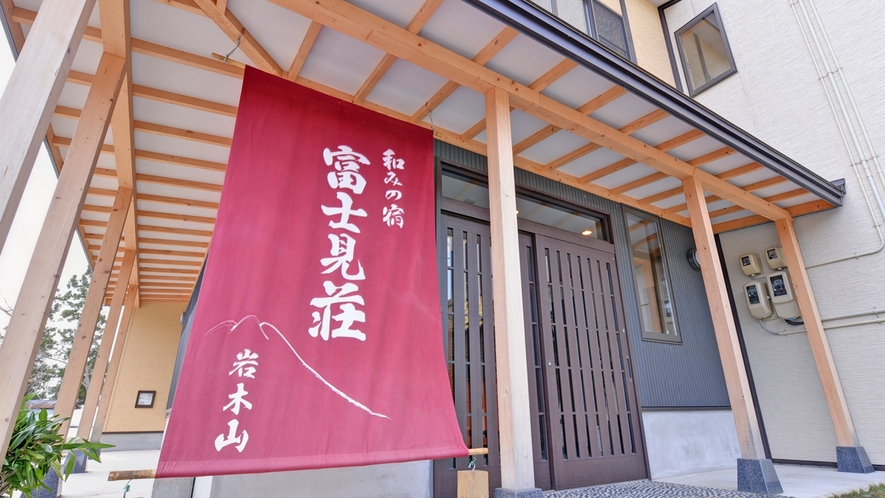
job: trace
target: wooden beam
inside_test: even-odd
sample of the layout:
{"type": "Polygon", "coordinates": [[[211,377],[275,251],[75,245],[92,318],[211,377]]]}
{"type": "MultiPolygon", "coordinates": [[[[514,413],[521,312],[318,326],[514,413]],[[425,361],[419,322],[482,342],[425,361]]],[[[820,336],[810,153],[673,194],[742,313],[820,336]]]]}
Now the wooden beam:
{"type": "MultiPolygon", "coordinates": [[[[757,170],[763,168],[761,164],[754,162],[752,163],[720,173],[716,177],[723,180],[743,175],[757,170]]],[[[641,199],[640,202],[649,204],[673,197],[674,197],[684,192],[682,187],[678,187],[641,199]]]]}
{"type": "MultiPolygon", "coordinates": [[[[719,233],[729,231],[770,222],[771,220],[758,215],[752,215],[742,218],[719,223],[713,226],[714,232],[719,233]]],[[[835,207],[823,200],[817,200],[806,203],[791,206],[786,209],[793,217],[825,210],[835,207]]]]}
{"type": "MultiPolygon", "coordinates": [[[[118,324],[123,306],[127,287],[123,285],[114,289],[105,329],[103,333],[93,369],[90,375],[90,379],[77,432],[77,436],[84,439],[88,439],[91,433],[100,394],[101,394],[112,345],[115,339],[118,324]]],[[[136,253],[135,249],[129,249],[125,253],[118,279],[127,283],[135,265],[136,253]]]]}
{"type": "Polygon", "coordinates": [[[292,81],[295,81],[299,74],[317,38],[323,25],[315,21],[311,21],[307,31],[288,71],[286,77],[292,81]]]}
{"type": "MultiPolygon", "coordinates": [[[[148,194],[140,194],[139,197],[140,201],[155,202],[177,205],[217,210],[219,206],[219,202],[204,201],[167,196],[163,196],[148,194]]],[[[90,188],[90,193],[93,191],[90,188]]]]}
{"type": "MultiPolygon", "coordinates": [[[[362,103],[380,81],[396,60],[396,57],[389,54],[384,54],[381,61],[377,64],[368,78],[364,82],[354,96],[353,101],[356,103],[362,103]]],[[[442,0],[425,0],[406,28],[410,33],[418,33],[442,2],[442,0]]]]}
{"type": "Polygon", "coordinates": [[[203,259],[206,253],[205,251],[182,251],[159,249],[151,249],[139,248],[139,253],[146,255],[173,256],[182,257],[189,257],[203,259]]]}
{"type": "Polygon", "coordinates": [[[142,224],[139,231],[159,233],[166,233],[207,237],[211,237],[213,233],[208,230],[198,230],[181,228],[142,224]]]}
{"type": "MultiPolygon", "coordinates": [[[[38,152],[48,129],[52,111],[57,104],[68,71],[75,56],[96,0],[45,0],[29,34],[27,46],[21,47],[21,52],[0,100],[0,161],[0,250],[4,245],[11,225],[38,152]]],[[[0,448],[0,454],[5,454],[5,442],[0,448]]]]}
{"type": "Polygon", "coordinates": [[[529,85],[530,89],[540,92],[565,75],[578,66],[576,62],[568,58],[565,58],[559,63],[529,85]]]}
{"type": "MultiPolygon", "coordinates": [[[[83,119],[78,123],[73,144],[61,173],[42,228],[0,351],[0,421],[0,454],[5,454],[13,427],[42,336],[44,326],[81,208],[84,202],[91,178],[125,72],[125,59],[104,53],[100,61],[95,82],[88,94],[83,119]]],[[[61,4],[58,9],[63,12],[68,12],[61,4]]]]}
{"type": "MultiPolygon", "coordinates": [[[[72,417],[76,403],[103,303],[114,262],[116,258],[133,195],[133,189],[120,186],[94,267],[91,281],[65,368],[61,385],[57,397],[54,412],[64,417],[72,417]]],[[[69,420],[61,425],[60,433],[66,436],[69,426],[69,420]]],[[[135,259],[134,247],[129,249],[135,259]]]]}
{"type": "MultiPolygon", "coordinates": [[[[628,135],[654,123],[668,116],[667,113],[661,110],[655,110],[621,127],[619,131],[628,135]]],[[[545,166],[546,169],[556,169],[594,151],[600,149],[601,145],[594,143],[590,143],[568,153],[552,161],[545,166]]],[[[582,177],[582,182],[586,183],[605,176],[619,170],[638,162],[630,157],[610,165],[582,177]],[[584,178],[589,178],[586,182],[584,178]]]]}
{"type": "Polygon", "coordinates": [[[144,217],[188,222],[199,223],[214,225],[215,221],[214,217],[197,216],[179,213],[168,213],[142,210],[138,210],[138,217],[144,217]]]}
{"type": "Polygon", "coordinates": [[[141,174],[137,174],[136,177],[137,182],[152,183],[177,187],[188,188],[220,193],[222,189],[222,185],[218,184],[193,181],[189,180],[184,180],[154,175],[141,174]]]}
{"type": "Polygon", "coordinates": [[[272,57],[234,15],[231,11],[226,8],[226,2],[218,5],[210,0],[195,0],[195,2],[207,15],[233,42],[237,43],[239,48],[258,68],[279,76],[283,75],[283,69],[276,63],[272,57]]]}
{"type": "Polygon", "coordinates": [[[486,116],[488,120],[488,166],[492,271],[497,277],[493,280],[496,356],[502,488],[516,490],[534,488],[534,468],[532,448],[531,423],[525,341],[521,275],[517,272],[508,272],[507,268],[518,267],[520,259],[518,237],[514,169],[512,151],[509,96],[502,88],[492,88],[486,95],[486,116]]]}
{"type": "MultiPolygon", "coordinates": [[[[134,153],[135,158],[144,160],[183,166],[214,171],[225,172],[227,164],[223,163],[174,155],[143,150],[133,150],[129,149],[123,153],[125,158],[126,153],[134,153]]],[[[119,155],[115,154],[118,146],[103,145],[102,153],[113,153],[118,156],[118,171],[125,171],[126,168],[120,168],[119,155]]],[[[72,139],[56,136],[53,142],[57,145],[63,147],[69,147],[72,139]]]]}
{"type": "MultiPolygon", "coordinates": [[[[134,120],[133,125],[134,130],[153,134],[163,136],[181,139],[229,148],[233,140],[226,137],[183,129],[171,126],[157,124],[144,121],[134,120]]],[[[73,119],[79,119],[81,112],[79,109],[63,106],[57,106],[54,113],[57,116],[73,119]]]]}
{"type": "Polygon", "coordinates": [[[799,306],[813,355],[837,437],[838,446],[849,447],[859,446],[858,440],[839,376],[822,322],[793,225],[792,219],[782,219],[775,222],[790,275],[796,300],[799,306]]]}
{"type": "Polygon", "coordinates": [[[109,408],[115,393],[117,376],[121,360],[126,344],[138,293],[138,286],[130,285],[126,291],[123,311],[107,372],[105,383],[107,387],[99,403],[90,438],[91,441],[100,441],[103,433],[103,428],[106,424],[109,408]]]}
{"type": "Polygon", "coordinates": [[[683,180],[684,191],[689,207],[691,224],[703,278],[729,397],[732,414],[734,418],[742,458],[754,460],[766,459],[763,444],[747,374],[745,368],[726,286],[706,205],[702,183],[691,175],[683,180]]]}
{"type": "MultiPolygon", "coordinates": [[[[509,92],[511,105],[538,118],[649,166],[671,176],[681,179],[694,174],[695,168],[683,161],[651,147],[641,141],[587,116],[555,100],[486,68],[426,39],[420,37],[342,0],[272,0],[277,4],[410,62],[484,94],[491,88],[498,88],[509,92]]],[[[772,219],[777,219],[790,216],[785,210],[745,192],[700,170],[695,176],[713,193],[772,219]]]]}
{"type": "MultiPolygon", "coordinates": [[[[510,27],[506,27],[500,32],[489,42],[473,57],[472,61],[480,65],[484,65],[518,34],[516,30],[510,27]]],[[[453,81],[449,81],[429,100],[411,116],[411,121],[416,123],[422,120],[459,88],[462,85],[453,81]]]]}
{"type": "Polygon", "coordinates": [[[627,183],[611,189],[614,193],[624,193],[635,189],[658,181],[669,177],[662,172],[657,172],[627,183]]]}
{"type": "MultiPolygon", "coordinates": [[[[627,90],[619,86],[614,86],[578,108],[579,112],[589,114],[626,94],[627,90]]],[[[524,151],[560,131],[562,128],[554,125],[550,125],[543,128],[514,146],[514,154],[519,154],[524,151]]],[[[597,144],[595,150],[599,148],[597,144]]]]}
{"type": "Polygon", "coordinates": [[[180,269],[172,268],[154,268],[150,267],[142,266],[142,272],[145,278],[157,278],[155,277],[148,277],[148,275],[156,275],[168,273],[177,274],[186,274],[195,276],[199,274],[199,270],[180,269]]]}
{"type": "Polygon", "coordinates": [[[697,167],[731,155],[736,153],[736,151],[730,147],[725,147],[720,149],[719,149],[687,161],[691,165],[697,167]]]}

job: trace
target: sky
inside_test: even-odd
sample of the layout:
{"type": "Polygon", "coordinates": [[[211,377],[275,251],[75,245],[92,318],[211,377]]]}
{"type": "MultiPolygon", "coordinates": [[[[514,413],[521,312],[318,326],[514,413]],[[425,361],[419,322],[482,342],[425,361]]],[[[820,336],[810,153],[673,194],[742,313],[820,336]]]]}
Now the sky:
{"type": "MultiPolygon", "coordinates": [[[[0,304],[5,305],[2,299],[14,306],[26,274],[27,268],[48,209],[57,180],[56,174],[45,146],[42,145],[31,174],[5,245],[0,252],[0,304]]],[[[75,233],[59,284],[62,288],[72,275],[82,274],[89,266],[78,234],[75,233]]],[[[0,87],[4,90],[14,67],[14,58],[5,36],[0,37],[0,64],[0,87]]],[[[8,324],[8,317],[0,312],[0,331],[8,324]]]]}

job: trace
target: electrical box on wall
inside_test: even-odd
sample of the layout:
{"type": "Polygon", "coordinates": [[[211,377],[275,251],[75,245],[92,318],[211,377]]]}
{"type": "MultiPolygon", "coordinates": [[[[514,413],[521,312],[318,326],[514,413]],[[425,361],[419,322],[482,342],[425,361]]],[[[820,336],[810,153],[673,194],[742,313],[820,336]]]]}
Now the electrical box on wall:
{"type": "Polygon", "coordinates": [[[791,319],[800,316],[800,311],[796,302],[788,274],[782,271],[767,275],[767,281],[770,293],[770,297],[778,316],[782,317],[785,319],[791,319]]]}
{"type": "Polygon", "coordinates": [[[767,286],[762,282],[751,282],[744,285],[744,295],[747,305],[752,316],[758,319],[769,320],[777,318],[777,314],[773,309],[769,299],[767,286]]]}
{"type": "Polygon", "coordinates": [[[772,247],[765,250],[765,254],[767,263],[769,267],[773,270],[779,270],[787,267],[783,254],[782,247],[772,247]]]}
{"type": "Polygon", "coordinates": [[[761,262],[759,256],[755,254],[745,254],[740,257],[740,265],[744,274],[748,276],[753,276],[761,274],[763,271],[761,262]]]}

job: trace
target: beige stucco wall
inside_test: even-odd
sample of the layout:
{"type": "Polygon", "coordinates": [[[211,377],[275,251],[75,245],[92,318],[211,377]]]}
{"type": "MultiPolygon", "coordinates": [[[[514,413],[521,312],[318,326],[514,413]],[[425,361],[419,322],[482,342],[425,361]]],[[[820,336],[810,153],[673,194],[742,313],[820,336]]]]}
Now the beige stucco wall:
{"type": "Polygon", "coordinates": [[[116,385],[110,406],[105,432],[150,432],[163,431],[165,424],[165,411],[181,329],[180,318],[188,303],[144,303],[134,312],[127,340],[122,357],[116,385]],[[156,395],[153,408],[134,408],[138,390],[156,390],[156,395]]]}
{"type": "Polygon", "coordinates": [[[637,63],[642,68],[671,85],[675,84],[674,78],[657,7],[653,5],[647,0],[626,0],[625,2],[637,63]]]}

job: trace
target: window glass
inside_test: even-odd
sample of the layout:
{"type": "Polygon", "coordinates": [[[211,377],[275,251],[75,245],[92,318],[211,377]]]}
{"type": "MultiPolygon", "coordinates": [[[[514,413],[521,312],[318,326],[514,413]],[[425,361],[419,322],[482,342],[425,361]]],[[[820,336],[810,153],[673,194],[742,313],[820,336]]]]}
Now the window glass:
{"type": "MultiPolygon", "coordinates": [[[[587,238],[606,240],[606,232],[602,219],[583,212],[570,209],[530,196],[518,192],[516,200],[518,218],[542,224],[581,235],[587,238]]],[[[489,196],[487,186],[485,182],[447,170],[443,170],[442,177],[442,196],[446,198],[488,209],[489,205],[489,196]]]]}
{"type": "Polygon", "coordinates": [[[675,312],[669,287],[669,280],[665,262],[658,223],[656,219],[639,213],[627,212],[626,219],[633,260],[633,270],[639,304],[643,335],[644,339],[670,341],[680,341],[676,326],[675,312]]]}
{"type": "Polygon", "coordinates": [[[628,52],[625,28],[623,18],[607,7],[598,2],[594,2],[594,13],[599,41],[622,56],[628,58],[628,52]]]}
{"type": "Polygon", "coordinates": [[[535,4],[578,31],[595,39],[611,50],[624,57],[629,59],[629,52],[625,22],[621,14],[596,0],[530,0],[535,4]]]}
{"type": "Polygon", "coordinates": [[[683,68],[691,95],[695,95],[737,71],[734,64],[721,22],[717,6],[715,4],[677,31],[676,36],[682,58],[683,68]]]}

